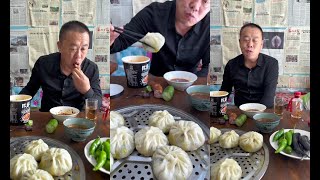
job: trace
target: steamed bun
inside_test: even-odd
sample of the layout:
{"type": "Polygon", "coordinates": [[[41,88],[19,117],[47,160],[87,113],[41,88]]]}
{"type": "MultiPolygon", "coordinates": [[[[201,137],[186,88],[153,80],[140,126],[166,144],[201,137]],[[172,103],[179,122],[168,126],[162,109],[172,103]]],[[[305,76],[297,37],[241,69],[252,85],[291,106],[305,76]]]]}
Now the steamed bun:
{"type": "Polygon", "coordinates": [[[32,155],[36,160],[37,161],[39,161],[41,158],[42,153],[43,153],[50,148],[48,146],[42,139],[37,139],[39,140],[34,140],[29,143],[25,148],[24,152],[32,155]]]}
{"type": "Polygon", "coordinates": [[[238,180],[241,178],[242,174],[242,170],[238,163],[234,160],[230,158],[226,158],[226,159],[221,160],[211,166],[210,175],[210,180],[238,180]]]}
{"type": "Polygon", "coordinates": [[[219,143],[222,148],[233,148],[237,146],[238,146],[239,142],[239,135],[233,130],[226,132],[222,135],[221,135],[219,139],[219,143]]]}
{"type": "Polygon", "coordinates": [[[205,137],[201,127],[196,123],[192,121],[191,121],[179,120],[181,121],[176,121],[171,127],[171,128],[169,132],[169,138],[168,138],[171,145],[175,145],[181,148],[186,151],[192,151],[197,149],[203,145],[205,141],[205,137]]]}
{"type": "Polygon", "coordinates": [[[154,174],[158,180],[166,180],[168,179],[173,180],[188,179],[188,178],[191,174],[193,170],[193,166],[191,160],[186,152],[180,148],[176,146],[160,146],[155,152],[152,157],[152,167],[154,174]]]}
{"type": "Polygon", "coordinates": [[[145,156],[152,156],[155,150],[159,147],[164,145],[168,145],[168,140],[166,136],[162,131],[162,130],[157,127],[150,126],[140,129],[135,135],[135,144],[137,151],[141,154],[145,156]]]}
{"type": "Polygon", "coordinates": [[[25,153],[23,154],[18,154],[14,156],[14,157],[10,159],[10,178],[14,180],[17,180],[21,178],[21,177],[26,171],[31,170],[36,170],[38,167],[37,161],[35,159],[32,155],[25,153]]]}
{"type": "Polygon", "coordinates": [[[53,147],[49,149],[42,155],[41,160],[39,164],[39,168],[45,170],[51,174],[53,176],[59,176],[63,175],[68,172],[72,169],[72,160],[71,156],[68,151],[62,148],[57,148],[53,147]]]}
{"type": "Polygon", "coordinates": [[[133,131],[125,126],[123,126],[113,129],[110,130],[110,140],[111,138],[110,145],[110,151],[114,158],[116,159],[120,159],[124,158],[128,156],[133,152],[135,148],[134,139],[134,135],[133,131]]]}
{"type": "Polygon", "coordinates": [[[20,180],[54,180],[51,174],[44,170],[38,169],[36,170],[29,170],[25,172],[22,176],[20,180]]]}
{"type": "Polygon", "coordinates": [[[173,116],[166,110],[162,111],[157,111],[153,112],[153,113],[149,118],[149,124],[150,126],[154,126],[159,128],[165,133],[169,132],[171,126],[175,121],[173,116]]]}
{"type": "Polygon", "coordinates": [[[150,47],[144,44],[142,44],[144,49],[148,51],[156,53],[157,52],[161,49],[165,42],[165,40],[164,36],[163,36],[159,33],[149,33],[149,32],[140,40],[146,43],[147,44],[151,45],[153,48],[150,47]]]}
{"type": "Polygon", "coordinates": [[[125,121],[123,116],[119,113],[115,111],[110,111],[110,129],[113,129],[124,125],[125,121]]]}
{"type": "Polygon", "coordinates": [[[240,136],[239,141],[239,145],[241,148],[242,149],[247,152],[255,152],[261,149],[263,145],[263,136],[259,133],[254,131],[250,131],[240,136]]]}
{"type": "Polygon", "coordinates": [[[218,141],[221,134],[221,131],[218,129],[214,127],[210,127],[210,137],[209,144],[212,144],[218,141]]]}

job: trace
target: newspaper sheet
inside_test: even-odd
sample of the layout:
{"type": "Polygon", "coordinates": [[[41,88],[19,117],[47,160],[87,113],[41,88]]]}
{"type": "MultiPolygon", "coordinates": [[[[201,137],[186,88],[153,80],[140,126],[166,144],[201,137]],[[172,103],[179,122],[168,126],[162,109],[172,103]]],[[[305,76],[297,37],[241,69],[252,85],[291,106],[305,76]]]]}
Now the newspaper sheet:
{"type": "Polygon", "coordinates": [[[210,25],[213,26],[220,26],[222,25],[222,21],[221,6],[221,0],[211,0],[210,3],[210,25]]]}
{"type": "Polygon", "coordinates": [[[109,41],[110,34],[110,30],[109,25],[100,25],[95,28],[94,39],[94,61],[98,64],[99,68],[100,74],[109,74],[110,71],[108,70],[102,69],[105,67],[102,67],[100,68],[101,65],[105,66],[106,64],[109,68],[110,60],[110,39],[109,41]]]}
{"type": "Polygon", "coordinates": [[[97,7],[96,11],[97,25],[105,25],[110,24],[110,0],[97,0],[97,7]]]}
{"type": "Polygon", "coordinates": [[[309,77],[299,76],[294,76],[289,78],[289,83],[288,87],[291,88],[310,88],[310,77],[308,76],[309,77]]]}
{"type": "Polygon", "coordinates": [[[288,4],[288,0],[256,0],[255,7],[254,22],[260,25],[261,26],[282,27],[286,26],[287,24],[288,19],[287,14],[288,14],[287,10],[288,4]]]}
{"type": "Polygon", "coordinates": [[[168,0],[132,0],[133,12],[133,16],[135,16],[139,11],[153,2],[164,2],[168,0]]]}
{"type": "Polygon", "coordinates": [[[62,24],[72,20],[78,20],[82,22],[88,26],[93,26],[95,25],[96,11],[96,0],[89,0],[91,1],[85,0],[62,0],[62,8],[63,6],[62,13],[62,24]]]}
{"type": "Polygon", "coordinates": [[[209,73],[208,84],[220,84],[222,83],[222,79],[223,73],[224,68],[222,60],[222,55],[221,36],[221,29],[211,29],[210,32],[210,62],[209,73]]]}
{"type": "Polygon", "coordinates": [[[110,75],[99,75],[100,81],[100,86],[102,90],[110,89],[110,75]]]}
{"type": "Polygon", "coordinates": [[[225,26],[241,26],[246,23],[251,22],[252,22],[253,12],[253,0],[221,0],[222,6],[223,15],[224,23],[225,26]]]}
{"type": "Polygon", "coordinates": [[[10,34],[10,78],[13,86],[25,86],[28,81],[31,74],[29,67],[28,59],[27,32],[25,31],[11,31],[10,34]]]}
{"type": "Polygon", "coordinates": [[[285,56],[285,60],[284,73],[287,74],[306,74],[304,75],[310,74],[310,27],[290,27],[286,29],[286,33],[285,56]]]}
{"type": "Polygon", "coordinates": [[[289,2],[288,7],[289,5],[288,12],[288,25],[291,26],[309,26],[310,24],[310,0],[289,0],[289,2]]]}
{"type": "Polygon", "coordinates": [[[132,5],[130,0],[126,0],[122,1],[118,0],[110,0],[110,19],[111,23],[115,26],[119,26],[119,27],[123,26],[129,22],[133,16],[133,14],[132,5]]]}
{"type": "Polygon", "coordinates": [[[28,35],[29,55],[29,65],[32,69],[37,60],[40,56],[45,55],[59,51],[58,50],[57,45],[59,29],[57,26],[47,26],[49,27],[41,28],[34,28],[28,29],[28,35]]]}
{"type": "Polygon", "coordinates": [[[28,25],[34,27],[44,27],[49,25],[52,26],[57,26],[60,24],[58,24],[60,13],[60,4],[59,0],[36,0],[38,1],[32,0],[28,0],[28,13],[29,11],[28,20],[28,25]]]}
{"type": "Polygon", "coordinates": [[[241,54],[241,50],[239,44],[239,36],[240,28],[223,28],[222,31],[222,49],[223,65],[225,66],[230,59],[232,59],[241,54]]]}
{"type": "Polygon", "coordinates": [[[13,26],[26,26],[27,24],[27,4],[26,0],[10,0],[10,25],[13,26]]]}

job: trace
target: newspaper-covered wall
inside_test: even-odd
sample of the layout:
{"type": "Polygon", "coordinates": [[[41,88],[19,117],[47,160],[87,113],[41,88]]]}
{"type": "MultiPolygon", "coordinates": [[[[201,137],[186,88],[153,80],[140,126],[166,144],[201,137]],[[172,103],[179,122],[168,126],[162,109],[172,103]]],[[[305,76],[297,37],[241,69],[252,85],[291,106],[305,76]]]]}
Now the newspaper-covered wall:
{"type": "Polygon", "coordinates": [[[310,88],[310,0],[211,0],[210,25],[211,32],[210,35],[210,44],[211,48],[210,59],[210,68],[208,82],[210,84],[214,83],[221,84],[222,80],[223,69],[228,61],[241,53],[239,45],[239,32],[242,25],[248,22],[253,22],[260,25],[263,29],[264,33],[264,45],[261,52],[269,55],[277,59],[279,63],[279,72],[278,87],[289,88],[310,88]],[[220,37],[221,45],[214,44],[216,37],[220,37]]]}

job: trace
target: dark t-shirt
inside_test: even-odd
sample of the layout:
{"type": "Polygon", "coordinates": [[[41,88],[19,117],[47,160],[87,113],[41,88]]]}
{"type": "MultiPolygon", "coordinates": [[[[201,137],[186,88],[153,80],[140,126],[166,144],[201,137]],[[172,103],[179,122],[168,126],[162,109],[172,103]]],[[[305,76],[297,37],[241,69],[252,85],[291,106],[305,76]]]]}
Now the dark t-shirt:
{"type": "Polygon", "coordinates": [[[23,88],[19,94],[27,94],[33,96],[37,93],[38,90],[41,86],[43,93],[40,111],[49,111],[52,107],[61,106],[71,106],[82,110],[85,98],[94,98],[98,99],[99,103],[99,107],[101,106],[102,92],[101,93],[99,74],[98,66],[93,62],[86,58],[81,65],[81,69],[85,75],[89,78],[91,88],[86,94],[82,94],[75,89],[71,75],[67,76],[62,73],[60,67],[60,53],[53,53],[48,55],[42,56],[37,60],[32,70],[30,80],[27,85],[23,88]]]}
{"type": "MultiPolygon", "coordinates": [[[[150,32],[158,32],[165,37],[165,43],[158,53],[152,53],[152,58],[150,70],[150,73],[156,76],[163,76],[164,73],[175,70],[182,70],[195,73],[199,76],[207,76],[208,70],[208,66],[210,62],[210,45],[209,41],[210,37],[209,25],[210,21],[209,13],[199,22],[195,25],[183,37],[176,32],[175,25],[175,12],[176,6],[175,1],[167,1],[163,3],[154,2],[149,5],[137,13],[137,15],[133,17],[129,23],[124,26],[124,28],[144,35],[150,32]],[[202,58],[202,71],[197,72],[197,66],[202,58]]],[[[111,47],[111,53],[119,52],[120,51],[135,43],[135,41],[130,39],[123,35],[120,35],[115,41],[111,47]]]]}

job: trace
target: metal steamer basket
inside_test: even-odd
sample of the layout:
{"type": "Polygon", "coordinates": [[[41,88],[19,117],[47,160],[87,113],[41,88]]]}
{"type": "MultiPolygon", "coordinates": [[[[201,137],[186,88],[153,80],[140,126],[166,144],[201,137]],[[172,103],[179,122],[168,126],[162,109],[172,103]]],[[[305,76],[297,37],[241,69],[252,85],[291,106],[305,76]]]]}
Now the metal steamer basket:
{"type": "Polygon", "coordinates": [[[56,180],[85,180],[86,176],[85,173],[85,169],[82,161],[79,155],[71,148],[65,144],[61,142],[47,137],[37,136],[24,136],[22,137],[16,137],[10,138],[10,159],[14,157],[15,155],[23,153],[25,148],[31,141],[41,139],[51,148],[53,147],[66,149],[69,153],[71,156],[73,165],[71,170],[63,175],[58,177],[56,176],[52,177],[56,180]]]}
{"type": "MultiPolygon", "coordinates": [[[[266,171],[269,163],[269,153],[267,145],[263,142],[263,147],[258,151],[254,153],[248,153],[244,151],[238,146],[234,148],[227,149],[221,148],[218,141],[217,143],[211,144],[210,147],[210,161],[211,165],[212,165],[222,159],[227,158],[232,158],[236,161],[237,161],[240,166],[242,170],[242,175],[241,179],[244,180],[259,180],[262,178],[266,171]]],[[[247,131],[241,131],[243,130],[223,128],[225,129],[220,129],[222,134],[225,132],[233,130],[240,136],[246,132],[247,131]]]]}
{"type": "MultiPolygon", "coordinates": [[[[121,108],[114,110],[122,114],[125,119],[125,126],[131,129],[134,133],[138,132],[142,128],[148,126],[149,118],[154,111],[166,110],[172,115],[176,121],[181,120],[195,121],[202,128],[207,142],[209,138],[209,128],[205,124],[195,117],[181,110],[168,106],[162,105],[148,104],[145,105],[137,106],[129,106],[121,108]]],[[[125,158],[115,161],[113,165],[110,177],[113,179],[136,179],[153,180],[157,178],[153,175],[152,167],[152,157],[146,157],[142,155],[135,149],[132,154],[125,158]]],[[[210,180],[210,171],[209,146],[206,142],[205,144],[194,151],[187,152],[193,164],[193,170],[191,175],[188,180],[210,180]]]]}

